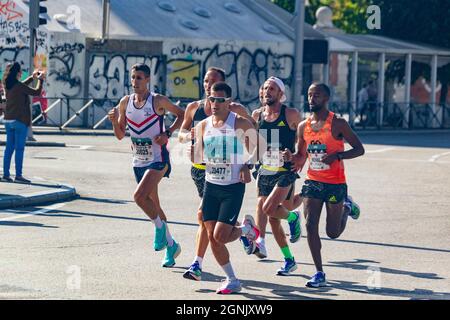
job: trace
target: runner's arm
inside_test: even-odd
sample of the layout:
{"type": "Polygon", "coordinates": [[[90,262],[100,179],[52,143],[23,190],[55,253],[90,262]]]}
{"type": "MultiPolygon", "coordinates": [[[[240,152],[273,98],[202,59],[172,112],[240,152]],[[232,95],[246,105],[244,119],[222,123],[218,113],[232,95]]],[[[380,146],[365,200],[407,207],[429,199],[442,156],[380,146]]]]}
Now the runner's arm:
{"type": "Polygon", "coordinates": [[[183,122],[184,116],[185,113],[183,109],[177,105],[172,103],[166,96],[161,95],[157,94],[155,98],[156,104],[157,114],[161,116],[167,111],[175,115],[176,119],[172,125],[168,130],[172,133],[176,130],[180,128],[183,122]]]}
{"type": "Polygon", "coordinates": [[[126,132],[126,114],[125,116],[126,109],[127,103],[128,105],[129,96],[124,96],[120,101],[118,105],[119,106],[114,107],[108,114],[108,116],[113,126],[114,134],[118,140],[122,140],[124,136],[125,138],[126,132]]]}
{"type": "Polygon", "coordinates": [[[292,159],[293,166],[292,167],[292,171],[297,172],[301,171],[306,162],[307,158],[306,146],[306,142],[303,135],[307,120],[303,120],[298,126],[297,131],[297,140],[296,153],[293,154],[292,159]]]}
{"type": "Polygon", "coordinates": [[[358,136],[356,134],[345,119],[336,119],[339,120],[335,123],[339,126],[338,127],[340,134],[345,141],[349,143],[352,149],[348,150],[344,152],[340,153],[342,159],[352,159],[364,155],[365,151],[364,147],[358,136]]]}
{"type": "Polygon", "coordinates": [[[198,102],[193,102],[189,104],[188,104],[186,108],[184,118],[178,137],[180,143],[186,143],[191,141],[192,139],[191,133],[191,129],[195,112],[197,110],[198,106],[198,102]]]}
{"type": "Polygon", "coordinates": [[[203,159],[203,134],[206,123],[206,121],[204,120],[200,122],[194,127],[194,143],[191,147],[191,162],[194,163],[200,163],[204,162],[203,159]]]}

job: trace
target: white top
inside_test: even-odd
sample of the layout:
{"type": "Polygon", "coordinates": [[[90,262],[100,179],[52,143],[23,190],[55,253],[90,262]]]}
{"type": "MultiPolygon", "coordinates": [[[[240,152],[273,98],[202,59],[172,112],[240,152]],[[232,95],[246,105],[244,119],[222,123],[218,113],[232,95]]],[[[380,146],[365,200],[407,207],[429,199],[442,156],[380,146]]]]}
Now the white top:
{"type": "Polygon", "coordinates": [[[130,95],[126,110],[126,118],[132,142],[133,160],[133,167],[145,167],[156,162],[169,162],[169,154],[167,150],[167,145],[152,144],[154,137],[164,132],[165,131],[164,120],[164,116],[160,116],[155,112],[153,104],[154,94],[150,93],[143,107],[137,108],[134,103],[135,94],[130,95]]]}
{"type": "Polygon", "coordinates": [[[235,124],[237,115],[233,112],[229,112],[229,116],[223,126],[219,128],[213,127],[212,116],[207,118],[203,137],[204,145],[204,161],[206,164],[206,181],[213,184],[220,185],[228,185],[235,184],[240,182],[240,170],[243,165],[244,153],[243,145],[236,135],[235,124]]]}

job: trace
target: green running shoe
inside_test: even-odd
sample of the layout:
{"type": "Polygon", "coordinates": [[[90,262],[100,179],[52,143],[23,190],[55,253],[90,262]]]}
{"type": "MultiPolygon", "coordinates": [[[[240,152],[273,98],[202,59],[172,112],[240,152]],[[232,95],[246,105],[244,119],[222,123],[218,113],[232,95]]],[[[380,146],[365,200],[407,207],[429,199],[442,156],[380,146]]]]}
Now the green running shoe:
{"type": "Polygon", "coordinates": [[[156,251],[160,251],[166,248],[167,244],[166,231],[166,223],[164,220],[161,228],[157,228],[155,225],[155,231],[154,246],[154,250],[156,251]]]}
{"type": "Polygon", "coordinates": [[[173,267],[175,264],[175,259],[181,252],[181,246],[174,240],[172,241],[174,241],[172,246],[167,246],[166,254],[162,264],[162,267],[173,267]]]}

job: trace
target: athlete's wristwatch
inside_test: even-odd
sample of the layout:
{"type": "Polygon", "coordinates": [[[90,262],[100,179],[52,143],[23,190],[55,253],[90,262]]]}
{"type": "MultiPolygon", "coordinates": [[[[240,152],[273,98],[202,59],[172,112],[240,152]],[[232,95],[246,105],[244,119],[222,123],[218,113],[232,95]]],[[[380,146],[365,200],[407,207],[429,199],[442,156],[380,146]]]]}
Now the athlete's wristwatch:
{"type": "Polygon", "coordinates": [[[252,161],[248,161],[244,164],[249,168],[247,169],[252,170],[254,168],[254,164],[252,163],[250,162],[252,161]]]}
{"type": "Polygon", "coordinates": [[[172,135],[172,133],[169,129],[165,131],[165,133],[169,139],[172,135]]]}

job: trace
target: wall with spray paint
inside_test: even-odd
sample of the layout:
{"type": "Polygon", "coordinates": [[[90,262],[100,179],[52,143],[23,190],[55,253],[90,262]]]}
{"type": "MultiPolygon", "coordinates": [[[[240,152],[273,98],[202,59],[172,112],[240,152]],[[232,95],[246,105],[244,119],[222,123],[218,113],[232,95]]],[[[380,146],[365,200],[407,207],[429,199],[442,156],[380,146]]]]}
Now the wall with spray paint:
{"type": "MultiPolygon", "coordinates": [[[[65,122],[71,116],[87,101],[83,101],[84,93],[84,89],[83,84],[85,72],[85,39],[83,35],[78,33],[60,33],[52,32],[49,39],[48,48],[47,92],[47,96],[53,98],[69,98],[62,109],[56,108],[52,109],[49,116],[52,120],[65,122]]],[[[78,118],[70,125],[83,125],[82,118],[78,118]]],[[[54,101],[52,98],[49,103],[54,101]]]]}
{"type": "Polygon", "coordinates": [[[162,47],[163,54],[167,57],[165,62],[159,54],[154,56],[134,54],[97,52],[94,49],[88,53],[89,69],[89,87],[88,94],[90,98],[106,100],[96,102],[95,107],[91,109],[90,120],[94,123],[101,119],[107,112],[122,96],[132,93],[129,70],[133,64],[140,62],[149,65],[151,69],[151,90],[166,94],[174,101],[181,100],[185,102],[200,99],[203,94],[203,76],[208,67],[215,66],[225,69],[227,77],[226,81],[233,87],[233,98],[239,101],[251,109],[255,108],[259,102],[258,94],[260,85],[271,75],[278,76],[285,82],[288,97],[290,93],[293,74],[293,57],[290,53],[293,49],[290,43],[266,43],[226,41],[212,44],[208,41],[196,40],[171,39],[163,42],[162,47]],[[165,79],[165,91],[161,86],[160,79],[165,79]],[[164,69],[168,72],[163,75],[164,69]]]}
{"type": "MultiPolygon", "coordinates": [[[[52,98],[67,98],[63,108],[54,108],[49,115],[52,120],[61,124],[90,99],[96,99],[94,106],[82,117],[74,121],[71,125],[86,125],[90,126],[100,120],[121,97],[132,92],[129,70],[133,64],[140,62],[149,65],[151,69],[151,91],[161,92],[175,100],[189,101],[200,99],[203,95],[202,79],[206,69],[212,65],[225,69],[228,82],[233,90],[233,98],[252,109],[258,104],[258,89],[267,77],[274,75],[279,77],[285,82],[289,98],[293,77],[293,43],[262,43],[247,41],[220,41],[214,42],[198,39],[167,39],[162,43],[142,41],[122,40],[109,39],[109,43],[114,41],[122,43],[122,50],[110,50],[89,45],[83,34],[72,32],[47,32],[44,27],[37,32],[37,51],[33,66],[48,72],[45,87],[46,96],[52,98]],[[152,50],[145,47],[153,45],[152,50]]],[[[12,0],[0,0],[0,77],[5,63],[12,61],[19,61],[24,69],[24,77],[28,75],[29,39],[28,14],[12,0]]],[[[56,100],[50,99],[49,104],[56,100]]]]}
{"type": "Polygon", "coordinates": [[[167,57],[167,94],[175,99],[198,99],[203,95],[202,80],[204,73],[208,67],[214,66],[223,68],[226,72],[227,77],[226,81],[233,88],[233,98],[253,109],[259,103],[258,91],[261,84],[270,76],[276,76],[282,79],[286,85],[286,93],[289,98],[293,79],[294,57],[292,56],[293,48],[292,43],[266,43],[227,41],[212,43],[202,40],[191,40],[175,39],[164,41],[164,53],[167,57]]]}
{"type": "Polygon", "coordinates": [[[17,60],[21,65],[23,73],[22,75],[24,79],[29,76],[29,34],[28,15],[26,11],[13,0],[0,0],[0,78],[2,78],[6,64],[17,60]]]}

